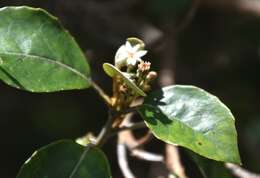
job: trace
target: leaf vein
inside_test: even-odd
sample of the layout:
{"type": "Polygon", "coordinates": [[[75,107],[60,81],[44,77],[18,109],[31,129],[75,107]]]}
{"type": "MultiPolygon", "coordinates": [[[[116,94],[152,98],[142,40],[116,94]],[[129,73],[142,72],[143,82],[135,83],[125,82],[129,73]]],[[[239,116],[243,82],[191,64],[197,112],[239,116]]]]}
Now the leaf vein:
{"type": "Polygon", "coordinates": [[[68,70],[74,73],[82,78],[87,81],[90,82],[90,78],[89,78],[79,71],[73,68],[66,64],[60,62],[53,59],[52,59],[46,57],[33,55],[31,54],[24,54],[12,52],[0,52],[0,55],[12,55],[16,56],[25,57],[24,59],[26,59],[26,57],[28,57],[35,60],[41,60],[46,62],[55,64],[68,70]]]}

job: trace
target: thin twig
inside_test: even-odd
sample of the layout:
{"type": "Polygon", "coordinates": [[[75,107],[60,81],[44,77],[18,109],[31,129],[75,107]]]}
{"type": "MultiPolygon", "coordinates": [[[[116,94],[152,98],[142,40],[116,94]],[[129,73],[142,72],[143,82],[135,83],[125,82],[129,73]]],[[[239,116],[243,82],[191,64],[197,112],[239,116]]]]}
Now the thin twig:
{"type": "Polygon", "coordinates": [[[166,165],[170,171],[177,175],[178,177],[183,178],[187,178],[187,175],[185,173],[185,169],[181,161],[180,154],[177,146],[166,144],[166,165]]]}
{"type": "Polygon", "coordinates": [[[134,130],[139,129],[146,128],[146,126],[144,122],[138,122],[136,123],[130,124],[126,126],[121,127],[117,129],[115,129],[111,132],[110,137],[111,137],[119,133],[120,132],[127,130],[134,130]]]}
{"type": "Polygon", "coordinates": [[[239,166],[232,163],[225,163],[225,167],[231,171],[233,175],[234,175],[239,178],[260,178],[260,175],[259,175],[255,173],[250,172],[247,170],[239,166]]]}
{"type": "Polygon", "coordinates": [[[164,161],[164,157],[162,155],[148,152],[144,150],[140,149],[134,149],[132,150],[131,151],[131,155],[138,158],[146,161],[155,162],[162,162],[164,161]]]}
{"type": "Polygon", "coordinates": [[[190,23],[195,15],[197,11],[198,7],[199,9],[200,1],[202,0],[193,0],[192,4],[189,10],[184,18],[181,23],[182,24],[180,24],[176,27],[175,32],[177,33],[184,30],[190,23]]]}
{"type": "Polygon", "coordinates": [[[111,102],[110,98],[99,85],[92,80],[91,79],[91,84],[93,88],[105,102],[109,108],[111,106],[111,102]]]}
{"type": "MultiPolygon", "coordinates": [[[[164,160],[163,156],[158,154],[148,152],[144,150],[138,148],[140,143],[139,142],[133,135],[131,131],[133,130],[124,130],[124,131],[119,133],[118,135],[121,142],[122,143],[124,143],[130,152],[132,156],[134,156],[140,159],[148,161],[161,162],[164,160]]],[[[132,114],[128,114],[130,115],[127,115],[123,123],[121,124],[125,125],[128,125],[130,121],[132,114]]]]}
{"type": "Polygon", "coordinates": [[[129,129],[135,129],[144,128],[145,126],[146,125],[142,122],[134,124],[131,126],[125,126],[121,128],[119,128],[115,130],[113,130],[112,125],[113,125],[113,121],[117,118],[124,114],[130,113],[137,110],[140,106],[139,104],[138,106],[134,106],[127,109],[119,112],[115,112],[110,109],[108,119],[105,125],[98,136],[96,140],[96,144],[99,146],[102,146],[106,140],[110,137],[114,135],[118,132],[129,129]]]}
{"type": "MultiPolygon", "coordinates": [[[[133,150],[134,148],[138,147],[139,143],[138,142],[135,138],[131,131],[132,130],[126,130],[121,132],[117,135],[122,139],[120,140],[123,140],[129,150],[133,150]]],[[[124,120],[122,124],[122,127],[129,125],[131,123],[131,119],[134,114],[133,113],[129,113],[131,114],[126,115],[124,120]]]]}
{"type": "Polygon", "coordinates": [[[117,155],[119,166],[125,178],[135,178],[135,177],[129,167],[127,159],[126,147],[125,144],[121,143],[120,142],[120,138],[117,145],[117,155]]]}
{"type": "Polygon", "coordinates": [[[151,131],[149,130],[146,135],[145,135],[141,138],[137,140],[138,144],[138,146],[134,148],[136,149],[141,147],[150,142],[154,137],[151,131]]]}
{"type": "Polygon", "coordinates": [[[109,137],[111,131],[112,133],[112,125],[115,118],[116,117],[113,117],[111,110],[109,110],[108,115],[108,119],[104,127],[103,127],[96,140],[96,145],[98,146],[102,146],[106,141],[109,137]]]}
{"type": "Polygon", "coordinates": [[[89,144],[86,146],[84,151],[81,155],[77,163],[73,169],[69,177],[69,178],[73,178],[75,175],[80,166],[84,159],[87,153],[91,148],[91,147],[95,146],[94,145],[90,143],[91,144],[89,144]]]}

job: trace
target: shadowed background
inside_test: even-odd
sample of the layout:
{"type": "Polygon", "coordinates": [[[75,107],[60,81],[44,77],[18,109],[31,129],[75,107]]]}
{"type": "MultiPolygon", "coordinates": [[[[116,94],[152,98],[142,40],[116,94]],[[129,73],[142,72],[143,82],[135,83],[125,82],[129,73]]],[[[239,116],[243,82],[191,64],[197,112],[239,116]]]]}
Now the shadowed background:
{"type": "MultiPolygon", "coordinates": [[[[158,70],[160,77],[154,88],[159,88],[159,83],[172,83],[194,85],[198,86],[218,96],[232,111],[236,118],[236,124],[239,135],[239,145],[243,166],[255,172],[260,172],[260,156],[259,152],[260,144],[260,81],[259,77],[260,59],[260,1],[254,0],[233,0],[227,1],[202,0],[198,1],[186,0],[87,0],[68,1],[56,0],[51,1],[41,0],[1,0],[0,7],[15,5],[25,5],[43,8],[59,18],[62,23],[75,38],[86,55],[92,68],[92,77],[111,95],[111,79],[104,74],[102,67],[102,62],[113,62],[114,55],[118,47],[130,36],[137,36],[145,41],[149,52],[145,59],[151,60],[153,70],[158,70]]],[[[58,139],[68,138],[74,139],[90,131],[97,134],[106,120],[106,107],[92,89],[77,91],[69,91],[45,94],[35,94],[17,90],[0,82],[0,136],[1,140],[0,155],[1,159],[0,168],[0,178],[14,178],[23,162],[38,148],[58,139]]],[[[108,154],[114,177],[122,177],[115,158],[115,140],[111,140],[113,144],[105,144],[105,150],[108,154]]],[[[153,177],[148,175],[152,167],[149,163],[141,161],[129,162],[137,177],[153,177]]],[[[148,145],[148,149],[163,152],[163,148],[159,141],[154,141],[148,145]]],[[[188,158],[183,161],[188,164],[187,170],[196,173],[194,165],[190,165],[188,158]]]]}

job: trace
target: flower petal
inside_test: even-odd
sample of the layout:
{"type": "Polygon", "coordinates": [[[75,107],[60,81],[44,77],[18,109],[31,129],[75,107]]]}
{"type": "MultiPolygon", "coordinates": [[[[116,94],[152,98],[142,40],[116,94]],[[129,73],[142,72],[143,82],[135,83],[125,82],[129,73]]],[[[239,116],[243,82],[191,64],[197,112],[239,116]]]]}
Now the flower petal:
{"type": "Polygon", "coordinates": [[[126,60],[128,57],[128,55],[124,53],[120,53],[122,54],[118,54],[115,59],[115,62],[123,60],[126,60]]]}
{"type": "Polygon", "coordinates": [[[121,45],[119,49],[118,49],[116,53],[121,53],[122,51],[126,51],[126,46],[125,45],[121,45]]]}
{"type": "Polygon", "coordinates": [[[141,50],[137,52],[134,54],[140,58],[147,54],[147,51],[145,50],[141,50]]]}
{"type": "Polygon", "coordinates": [[[132,51],[132,44],[131,46],[130,42],[126,41],[125,48],[126,46],[126,51],[132,51]]]}
{"type": "Polygon", "coordinates": [[[130,65],[135,66],[137,61],[135,60],[137,59],[132,58],[128,58],[127,61],[127,65],[130,65]]]}
{"type": "Polygon", "coordinates": [[[124,59],[125,61],[128,56],[128,51],[127,53],[125,45],[122,45],[117,51],[115,57],[115,64],[121,63],[124,59]]]}
{"type": "Polygon", "coordinates": [[[135,66],[137,62],[141,62],[142,61],[141,57],[145,55],[147,52],[146,50],[142,50],[140,49],[141,45],[139,44],[137,44],[133,46],[132,45],[129,41],[125,41],[127,42],[119,48],[116,53],[115,58],[115,63],[117,66],[126,65],[131,65],[135,66]]]}

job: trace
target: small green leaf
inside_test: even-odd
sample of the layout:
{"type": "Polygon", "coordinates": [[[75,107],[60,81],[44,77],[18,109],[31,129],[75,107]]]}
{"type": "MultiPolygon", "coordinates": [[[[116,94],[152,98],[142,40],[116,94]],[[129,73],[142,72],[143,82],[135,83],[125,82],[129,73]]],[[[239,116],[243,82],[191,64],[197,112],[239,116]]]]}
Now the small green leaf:
{"type": "Polygon", "coordinates": [[[90,148],[73,176],[71,176],[73,171],[84,151],[85,147],[68,140],[59,141],[46,146],[37,151],[25,162],[20,171],[17,178],[111,178],[111,174],[109,164],[103,152],[99,149],[94,147],[90,148]]]}
{"type": "Polygon", "coordinates": [[[177,144],[190,149],[195,152],[201,155],[215,160],[227,162],[240,163],[240,159],[237,144],[237,135],[235,127],[235,121],[233,116],[229,109],[216,97],[199,88],[192,86],[184,86],[177,85],[166,87],[159,91],[151,93],[147,98],[145,98],[144,104],[139,111],[148,126],[156,137],[165,142],[172,144],[177,144]]]}
{"type": "Polygon", "coordinates": [[[127,38],[127,40],[132,46],[139,45],[140,45],[140,49],[144,50],[143,49],[145,48],[145,44],[142,40],[135,37],[129,37],[131,38],[127,38]]]}
{"type": "Polygon", "coordinates": [[[103,66],[103,68],[106,74],[113,78],[113,77],[117,75],[121,77],[129,88],[130,88],[138,94],[142,96],[146,96],[146,95],[135,83],[130,80],[126,73],[121,72],[121,71],[111,64],[107,63],[104,63],[103,66]]]}
{"type": "Polygon", "coordinates": [[[90,86],[90,71],[89,66],[84,55],[73,38],[71,36],[60,24],[57,19],[43,10],[22,6],[20,7],[6,7],[0,9],[0,79],[11,86],[33,92],[51,92],[55,91],[86,88],[90,86]]]}

